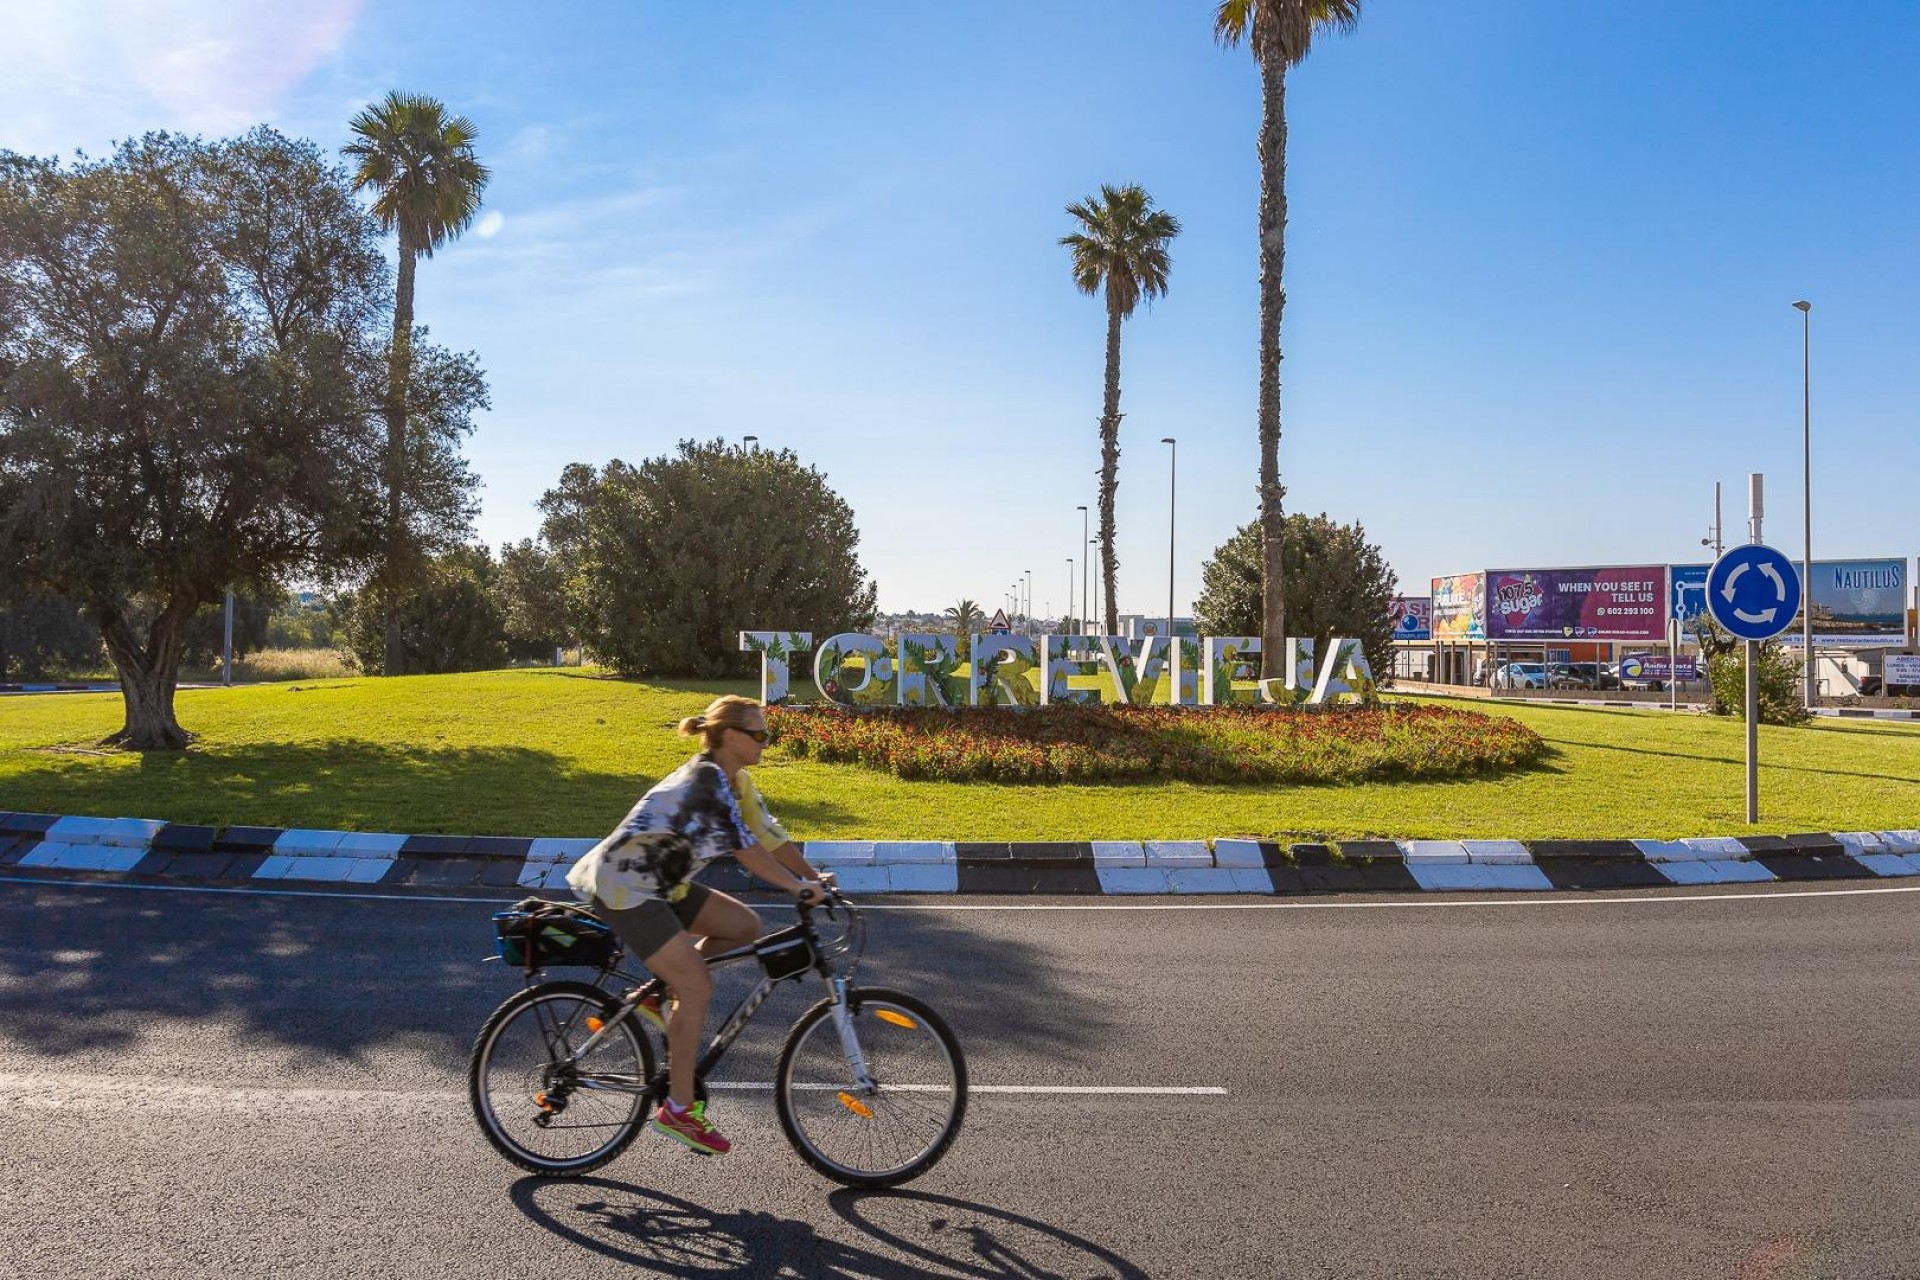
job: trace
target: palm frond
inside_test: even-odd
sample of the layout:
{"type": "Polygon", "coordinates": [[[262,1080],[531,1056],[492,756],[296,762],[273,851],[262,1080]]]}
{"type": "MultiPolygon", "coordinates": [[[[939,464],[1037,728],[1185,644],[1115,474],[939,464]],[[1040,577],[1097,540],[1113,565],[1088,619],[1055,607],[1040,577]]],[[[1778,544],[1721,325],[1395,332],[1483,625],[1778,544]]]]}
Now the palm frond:
{"type": "Polygon", "coordinates": [[[1079,291],[1091,295],[1105,290],[1109,307],[1123,318],[1131,316],[1141,299],[1165,296],[1171,263],[1168,245],[1182,230],[1178,219],[1166,211],[1153,209],[1151,195],[1139,184],[1118,185],[1103,185],[1098,194],[1067,206],[1066,212],[1079,223],[1080,230],[1061,236],[1058,243],[1070,250],[1070,275],[1079,291]]]}

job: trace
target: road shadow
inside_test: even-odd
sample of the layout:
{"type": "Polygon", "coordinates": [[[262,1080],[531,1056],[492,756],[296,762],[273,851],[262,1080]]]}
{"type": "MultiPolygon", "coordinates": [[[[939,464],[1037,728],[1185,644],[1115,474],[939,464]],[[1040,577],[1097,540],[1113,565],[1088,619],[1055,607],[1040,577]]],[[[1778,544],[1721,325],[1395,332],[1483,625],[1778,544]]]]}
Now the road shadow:
{"type": "MultiPolygon", "coordinates": [[[[419,1048],[459,1077],[472,1039],[493,1007],[521,986],[521,975],[497,962],[490,915],[515,896],[515,890],[475,891],[500,901],[456,902],[417,897],[364,898],[154,889],[52,882],[0,884],[0,1042],[53,1065],[132,1050],[147,1031],[168,1023],[203,1029],[209,1046],[234,1042],[291,1049],[296,1058],[334,1063],[389,1044],[419,1048]]],[[[1071,994],[1072,977],[1041,949],[1010,935],[977,933],[965,912],[873,912],[858,983],[903,989],[928,1001],[955,1029],[978,1082],[994,1080],[997,1051],[1045,1049],[1069,1062],[1097,1056],[1112,1032],[1107,1019],[1071,994]]],[[[817,976],[783,984],[729,1053],[715,1079],[768,1081],[784,1032],[799,1012],[825,995],[817,976]]],[[[718,972],[712,1027],[760,975],[756,966],[737,963],[718,972]]],[[[760,912],[769,930],[791,923],[792,913],[769,905],[760,912]]],[[[551,978],[587,978],[591,970],[555,969],[551,978]]]]}
{"type": "Polygon", "coordinates": [[[911,1191],[834,1193],[828,1200],[836,1215],[861,1238],[858,1244],[823,1237],[811,1224],[758,1210],[720,1211],[659,1191],[601,1178],[559,1181],[530,1176],[515,1183],[509,1192],[516,1207],[534,1224],[591,1252],[665,1276],[711,1278],[795,1278],[829,1280],[905,1280],[933,1276],[1007,1280],[1145,1280],[1146,1273],[1107,1248],[1034,1217],[993,1206],[911,1191]]]}

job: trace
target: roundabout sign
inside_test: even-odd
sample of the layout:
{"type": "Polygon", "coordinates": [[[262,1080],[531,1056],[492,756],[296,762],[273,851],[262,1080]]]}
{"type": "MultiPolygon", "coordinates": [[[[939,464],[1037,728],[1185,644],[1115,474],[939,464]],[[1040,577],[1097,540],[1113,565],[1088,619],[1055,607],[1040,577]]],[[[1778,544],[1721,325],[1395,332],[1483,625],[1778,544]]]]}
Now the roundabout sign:
{"type": "Polygon", "coordinates": [[[1796,614],[1801,589],[1798,572],[1792,562],[1772,547],[1757,543],[1731,548],[1710,568],[1706,585],[1707,607],[1715,621],[1737,639],[1756,642],[1770,639],[1790,629],[1796,614]]]}

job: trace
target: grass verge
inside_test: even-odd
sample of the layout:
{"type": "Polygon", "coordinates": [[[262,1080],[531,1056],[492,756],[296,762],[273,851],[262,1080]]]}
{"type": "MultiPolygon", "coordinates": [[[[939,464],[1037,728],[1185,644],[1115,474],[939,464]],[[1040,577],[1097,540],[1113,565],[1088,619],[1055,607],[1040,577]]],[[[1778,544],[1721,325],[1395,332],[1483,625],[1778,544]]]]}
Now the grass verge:
{"type": "MultiPolygon", "coordinates": [[[[90,745],[121,724],[118,695],[52,695],[0,699],[0,809],[418,833],[597,836],[610,829],[646,786],[682,761],[691,748],[672,725],[738,684],[621,682],[578,670],[531,669],[450,676],[352,679],[183,691],[177,703],[182,723],[201,736],[193,751],[147,756],[100,752],[90,745]]],[[[1508,705],[1500,708],[1547,741],[1544,762],[1492,779],[1303,786],[1128,782],[1056,786],[905,781],[855,765],[819,763],[772,750],[757,775],[774,808],[798,838],[1056,840],[1250,835],[1298,838],[1580,838],[1728,834],[1744,830],[1743,727],[1735,721],[1658,711],[1508,705]]],[[[1889,722],[1819,722],[1807,727],[1761,729],[1761,831],[1781,832],[1920,827],[1920,728],[1889,722]]]]}

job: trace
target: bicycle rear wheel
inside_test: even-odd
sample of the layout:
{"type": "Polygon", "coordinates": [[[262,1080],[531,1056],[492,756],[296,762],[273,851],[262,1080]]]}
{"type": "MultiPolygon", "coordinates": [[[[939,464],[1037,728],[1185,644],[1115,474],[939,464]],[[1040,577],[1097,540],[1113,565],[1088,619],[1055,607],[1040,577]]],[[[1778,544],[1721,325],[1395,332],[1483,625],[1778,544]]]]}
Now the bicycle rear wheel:
{"type": "Polygon", "coordinates": [[[896,1186],[924,1174],[943,1156],[961,1128],[967,1104],[967,1066],[956,1037],[937,1014],[918,998],[881,988],[854,988],[847,995],[857,1042],[876,1088],[864,1091],[855,1080],[835,1024],[833,1001],[825,999],[803,1013],[787,1037],[776,1070],[775,1101],[782,1128],[800,1155],[822,1175],[852,1187],[896,1186]]]}
{"type": "Polygon", "coordinates": [[[651,1045],[631,1015],[617,1022],[585,1058],[575,1058],[600,1025],[611,1022],[621,1003],[599,987],[584,982],[560,981],[533,986],[506,1000],[487,1020],[474,1044],[469,1063],[470,1102],[484,1135],[507,1160],[532,1172],[553,1175],[580,1175],[603,1166],[627,1148],[646,1121],[650,1100],[645,1091],[655,1071],[651,1045]]]}

